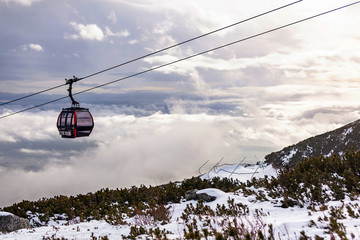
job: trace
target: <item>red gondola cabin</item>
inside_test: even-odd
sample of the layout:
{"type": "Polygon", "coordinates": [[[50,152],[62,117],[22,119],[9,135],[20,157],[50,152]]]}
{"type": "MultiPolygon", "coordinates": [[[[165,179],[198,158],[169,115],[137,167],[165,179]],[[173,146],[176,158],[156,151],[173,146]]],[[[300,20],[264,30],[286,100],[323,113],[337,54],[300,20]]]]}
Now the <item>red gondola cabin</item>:
{"type": "Polygon", "coordinates": [[[62,138],[70,138],[85,137],[90,135],[94,126],[93,118],[91,114],[87,108],[72,107],[70,108],[64,108],[58,117],[57,123],[57,127],[62,138]]]}

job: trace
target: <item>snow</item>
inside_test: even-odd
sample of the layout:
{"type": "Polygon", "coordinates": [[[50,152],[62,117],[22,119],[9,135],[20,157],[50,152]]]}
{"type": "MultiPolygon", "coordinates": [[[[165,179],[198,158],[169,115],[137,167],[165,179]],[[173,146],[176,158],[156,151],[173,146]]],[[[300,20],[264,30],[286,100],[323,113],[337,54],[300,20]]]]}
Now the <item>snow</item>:
{"type": "Polygon", "coordinates": [[[5,212],[0,211],[0,216],[2,216],[13,215],[11,213],[5,212]]]}
{"type": "Polygon", "coordinates": [[[341,139],[344,140],[348,134],[353,132],[353,128],[351,127],[347,129],[346,129],[343,131],[341,139]]]}
{"type": "Polygon", "coordinates": [[[292,149],[289,154],[284,156],[281,158],[283,165],[284,166],[289,163],[290,159],[298,152],[298,149],[292,149]]]}
{"type": "Polygon", "coordinates": [[[111,239],[121,239],[121,235],[128,235],[130,231],[129,227],[117,226],[112,226],[104,221],[90,221],[66,226],[65,224],[60,226],[56,224],[48,226],[35,228],[31,229],[24,229],[13,232],[6,234],[0,235],[0,239],[15,239],[30,240],[43,239],[43,236],[48,237],[60,238],[71,239],[91,239],[91,236],[100,237],[107,236],[111,239]]]}
{"type": "Polygon", "coordinates": [[[241,182],[246,182],[247,180],[251,180],[252,177],[258,178],[262,178],[266,175],[271,176],[275,176],[277,172],[276,171],[271,165],[249,165],[245,164],[247,165],[224,165],[219,167],[213,168],[210,172],[206,173],[201,176],[202,179],[210,179],[215,177],[219,177],[220,179],[225,178],[231,178],[235,180],[237,180],[241,182]]]}
{"type": "MultiPolygon", "coordinates": [[[[281,204],[280,199],[271,199],[271,201],[258,201],[253,195],[246,196],[240,192],[235,193],[231,192],[227,193],[217,189],[210,188],[199,190],[198,193],[206,193],[216,197],[215,201],[203,204],[208,205],[211,209],[215,210],[218,205],[228,205],[229,199],[233,199],[235,204],[240,203],[245,205],[249,208],[249,213],[246,217],[236,216],[237,219],[250,226],[261,227],[261,221],[267,225],[263,229],[267,234],[267,228],[271,223],[275,232],[275,239],[298,239],[302,230],[307,235],[314,239],[315,235],[322,236],[326,239],[330,239],[328,234],[324,235],[329,223],[329,221],[318,221],[326,216],[330,218],[330,208],[341,208],[350,204],[353,206],[360,206],[360,200],[351,200],[347,197],[342,202],[338,201],[331,201],[327,203],[327,210],[320,209],[320,205],[315,207],[315,211],[311,211],[305,207],[302,208],[298,206],[286,208],[279,207],[281,204]],[[310,221],[316,222],[316,226],[311,226],[310,221]]],[[[65,224],[66,221],[50,221],[47,226],[40,227],[29,229],[24,229],[9,233],[3,234],[0,233],[0,240],[7,239],[19,239],[28,240],[50,238],[48,239],[56,238],[75,239],[79,240],[86,239],[99,239],[106,236],[110,239],[119,239],[130,234],[130,229],[137,221],[133,218],[126,219],[127,224],[114,226],[104,221],[97,221],[83,222],[79,223],[75,221],[65,224]]],[[[253,177],[258,178],[266,176],[274,176],[278,173],[271,166],[263,165],[240,165],[225,165],[214,168],[210,171],[202,175],[202,178],[225,177],[229,177],[241,181],[245,181],[249,180],[253,177]]],[[[184,230],[186,226],[185,222],[181,217],[188,204],[195,206],[198,202],[194,200],[188,201],[183,200],[182,202],[168,204],[171,208],[172,214],[170,221],[164,225],[157,223],[157,225],[151,224],[142,226],[147,229],[158,227],[162,230],[164,229],[170,232],[167,236],[168,239],[184,239],[184,230]]],[[[345,208],[347,218],[337,221],[346,227],[347,238],[352,239],[351,233],[355,239],[360,239],[360,219],[349,217],[345,208]]],[[[218,229],[222,228],[220,222],[227,219],[221,217],[216,221],[212,221],[213,227],[218,229]]],[[[141,235],[136,239],[151,239],[149,236],[141,235]]],[[[252,190],[259,192],[265,190],[252,188],[252,190]]],[[[5,215],[9,213],[0,212],[0,215],[5,215]]],[[[198,218],[198,224],[201,228],[201,222],[198,218]]],[[[334,239],[340,239],[336,234],[334,239]]],[[[216,239],[212,236],[207,239],[216,239]]]]}
{"type": "Polygon", "coordinates": [[[323,156],[327,157],[331,157],[333,155],[334,151],[333,149],[327,154],[323,156]]]}

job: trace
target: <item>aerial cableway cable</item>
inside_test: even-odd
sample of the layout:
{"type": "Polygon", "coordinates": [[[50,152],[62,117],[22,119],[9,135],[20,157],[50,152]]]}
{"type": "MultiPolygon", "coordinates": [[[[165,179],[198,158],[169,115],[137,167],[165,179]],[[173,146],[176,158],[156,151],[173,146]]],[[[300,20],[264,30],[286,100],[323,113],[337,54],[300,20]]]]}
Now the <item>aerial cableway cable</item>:
{"type": "MultiPolygon", "coordinates": [[[[133,59],[103,70],[93,73],[83,77],[77,79],[77,81],[85,79],[105,72],[114,69],[128,64],[145,58],[162,52],[179,46],[190,42],[204,37],[221,31],[235,26],[252,20],[279,10],[290,6],[300,2],[304,0],[299,0],[294,2],[293,2],[274,9],[265,12],[254,16],[229,25],[212,31],[198,36],[164,48],[139,57],[133,59]]],[[[0,104],[0,106],[6,105],[20,100],[40,94],[45,92],[50,91],[55,89],[66,85],[66,83],[57,86],[40,91],[3,103],[0,104]]]]}
{"type": "MultiPolygon", "coordinates": [[[[171,65],[179,62],[193,58],[197,56],[201,55],[233,45],[242,42],[273,32],[279,30],[301,23],[315,18],[331,13],[354,5],[360,3],[360,1],[357,1],[350,4],[344,5],[340,7],[323,12],[309,17],[304,18],[300,20],[289,23],[266,31],[235,41],[213,48],[190,56],[179,59],[174,61],[145,70],[113,81],[109,82],[78,92],[72,95],[77,95],[86,92],[99,88],[121,81],[149,72],[171,65]]],[[[68,97],[62,97],[48,102],[24,109],[1,117],[0,118],[1,119],[23,112],[39,107],[61,100],[67,98],[68,97]]]]}
{"type": "Polygon", "coordinates": [[[257,15],[246,19],[218,29],[193,38],[187,40],[170,46],[154,52],[148,54],[134,59],[115,66],[106,69],[89,75],[81,78],[79,80],[94,76],[99,74],[113,69],[130,63],[156,54],[170,49],[187,43],[201,38],[215,33],[240,24],[268,14],[279,10],[290,6],[300,2],[304,0],[299,0],[289,4],[273,9],[263,13],[257,15]]]}

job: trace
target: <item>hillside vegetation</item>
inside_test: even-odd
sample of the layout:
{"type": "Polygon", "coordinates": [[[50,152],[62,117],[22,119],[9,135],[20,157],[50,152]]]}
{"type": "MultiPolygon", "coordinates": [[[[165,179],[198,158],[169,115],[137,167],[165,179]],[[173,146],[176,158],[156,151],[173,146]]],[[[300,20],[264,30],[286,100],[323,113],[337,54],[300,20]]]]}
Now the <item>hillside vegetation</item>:
{"type": "Polygon", "coordinates": [[[35,226],[43,225],[56,215],[61,219],[71,220],[77,217],[82,221],[97,220],[103,219],[114,224],[122,224],[122,215],[133,216],[140,212],[145,210],[153,213],[163,207],[163,205],[170,203],[179,203],[187,190],[192,189],[216,188],[228,192],[236,191],[242,183],[228,179],[222,179],[202,180],[197,176],[179,183],[175,183],[171,182],[164,185],[153,187],[148,187],[144,186],[110,190],[112,189],[104,188],[94,193],[80,194],[76,196],[56,196],[52,198],[43,198],[37,201],[23,201],[8,207],[3,208],[3,211],[9,212],[21,217],[32,219],[36,213],[40,221],[32,221],[35,226]]]}
{"type": "Polygon", "coordinates": [[[283,196],[285,206],[290,198],[296,201],[301,207],[305,204],[310,204],[314,205],[323,204],[331,200],[343,200],[347,195],[351,199],[355,199],[359,196],[360,190],[359,182],[360,180],[360,152],[348,151],[342,157],[337,155],[329,157],[319,156],[321,157],[313,157],[300,162],[293,168],[285,167],[279,170],[278,176],[270,179],[266,177],[262,179],[255,179],[247,183],[245,187],[242,184],[242,189],[245,193],[252,194],[251,190],[248,188],[252,186],[258,188],[262,187],[268,192],[268,196],[273,197],[283,196]]]}

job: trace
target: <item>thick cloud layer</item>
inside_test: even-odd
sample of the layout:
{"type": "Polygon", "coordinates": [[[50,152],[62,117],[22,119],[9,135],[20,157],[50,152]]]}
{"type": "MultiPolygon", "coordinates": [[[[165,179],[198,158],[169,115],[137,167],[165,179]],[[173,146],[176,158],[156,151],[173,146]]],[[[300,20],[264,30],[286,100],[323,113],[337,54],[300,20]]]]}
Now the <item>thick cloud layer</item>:
{"type": "MultiPolygon", "coordinates": [[[[314,135],[322,133],[358,119],[360,115],[358,97],[360,86],[359,75],[360,35],[354,30],[360,27],[359,6],[356,5],[312,20],[206,54],[118,82],[75,97],[82,105],[91,109],[95,119],[95,130],[89,138],[72,140],[60,138],[55,127],[56,118],[61,108],[69,106],[69,100],[63,100],[37,109],[0,120],[0,207],[25,199],[34,200],[43,196],[83,193],[105,187],[122,187],[140,184],[156,184],[178,180],[197,174],[198,169],[205,161],[210,160],[204,171],[223,157],[225,162],[237,163],[245,157],[247,162],[261,161],[266,154],[314,135]]],[[[85,1],[0,0],[0,103],[64,83],[64,78],[82,77],[185,40],[289,3],[285,0],[273,1],[258,0],[249,2],[235,1],[220,4],[216,1],[129,1],[125,0],[85,1]]],[[[132,63],[74,84],[74,93],[205,51],[354,1],[322,0],[318,1],[304,1],[274,13],[132,63]]],[[[55,99],[67,94],[65,86],[0,108],[0,116],[55,99]]]]}
{"type": "Polygon", "coordinates": [[[116,188],[142,184],[154,185],[178,180],[198,174],[198,169],[205,161],[210,160],[201,172],[208,170],[223,157],[226,163],[237,163],[246,158],[244,162],[253,163],[262,160],[266,154],[306,138],[338,127],[360,117],[358,108],[351,106],[358,91],[348,89],[345,93],[339,92],[322,100],[317,97],[317,92],[314,88],[302,89],[303,95],[298,95],[293,87],[282,86],[283,95],[272,95],[280,89],[267,89],[265,92],[262,88],[238,89],[236,93],[244,98],[231,96],[227,99],[213,99],[206,101],[200,99],[188,100],[178,100],[167,98],[151,108],[142,107],[140,100],[138,106],[114,105],[87,105],[94,115],[95,129],[89,138],[71,140],[60,138],[55,125],[58,112],[52,110],[31,112],[3,119],[0,128],[0,147],[1,152],[0,163],[0,190],[1,200],[0,205],[4,206],[23,199],[35,200],[42,196],[85,193],[104,187],[116,188]],[[338,104],[336,96],[348,100],[338,104]],[[275,100],[282,96],[281,103],[275,100]],[[166,108],[168,112],[164,113],[160,110],[166,108]],[[235,104],[242,110],[236,110],[235,104]]]}

